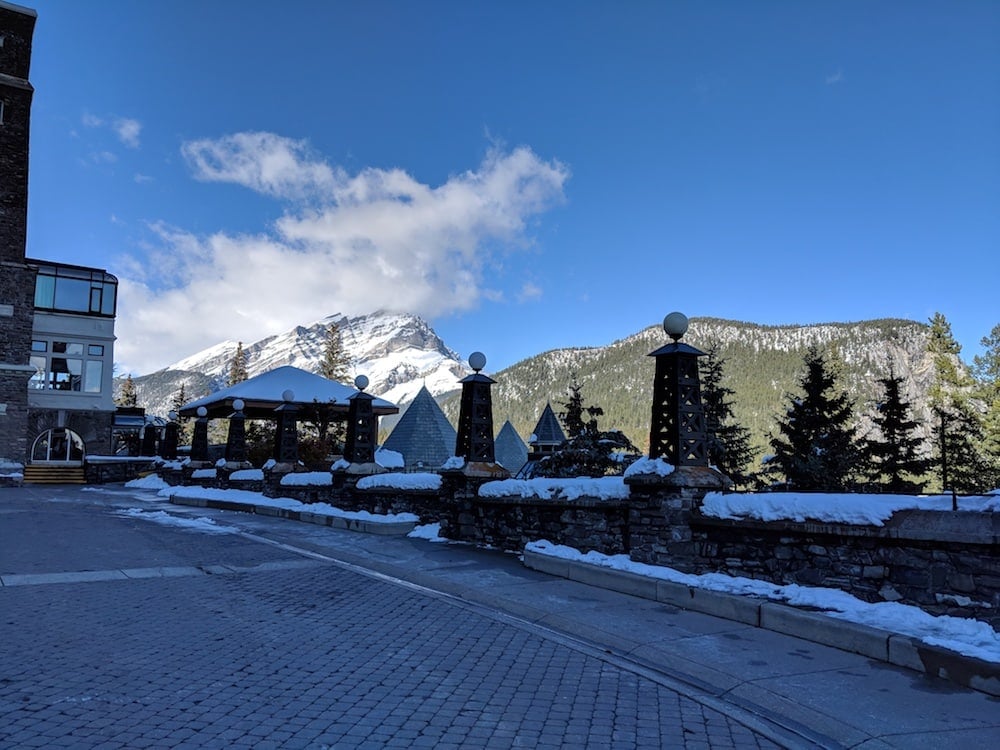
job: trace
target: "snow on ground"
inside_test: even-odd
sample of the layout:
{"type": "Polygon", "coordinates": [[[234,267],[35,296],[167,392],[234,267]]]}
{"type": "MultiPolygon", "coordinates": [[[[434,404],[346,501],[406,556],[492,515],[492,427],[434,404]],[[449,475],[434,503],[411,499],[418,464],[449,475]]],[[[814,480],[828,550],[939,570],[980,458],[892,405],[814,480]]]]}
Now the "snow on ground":
{"type": "MultiPolygon", "coordinates": [[[[702,506],[702,514],[727,519],[747,518],[764,521],[790,520],[800,522],[808,520],[835,523],[882,526],[896,511],[912,509],[952,511],[952,495],[932,495],[924,496],[877,494],[848,494],[776,492],[775,493],[741,494],[707,493],[702,506]]],[[[991,494],[982,496],[959,498],[958,506],[960,511],[1000,511],[1000,495],[991,494]]]]}
{"type": "Polygon", "coordinates": [[[179,496],[188,498],[222,500],[231,503],[243,504],[249,506],[263,506],[279,508],[335,517],[351,520],[361,520],[374,523],[419,522],[419,517],[413,513],[375,514],[365,511],[345,511],[325,503],[304,503],[291,498],[268,498],[259,493],[241,490],[227,490],[189,486],[187,487],[169,487],[160,490],[158,494],[163,497],[179,496]]]}
{"type": "Polygon", "coordinates": [[[171,486],[156,474],[151,474],[144,477],[142,477],[126,482],[124,486],[131,489],[141,489],[160,490],[171,486]]]}
{"type": "Polygon", "coordinates": [[[573,500],[582,497],[591,497],[603,499],[626,499],[629,495],[629,489],[620,476],[610,476],[597,478],[585,477],[571,479],[539,478],[524,480],[508,479],[483,483],[479,490],[479,497],[502,497],[519,496],[525,498],[536,497],[547,501],[555,498],[573,500]]]}
{"type": "Polygon", "coordinates": [[[178,517],[162,511],[151,512],[136,508],[118,511],[115,515],[158,523],[162,525],[173,526],[189,530],[217,534],[227,534],[240,533],[238,528],[217,525],[214,520],[207,518],[196,518],[178,517]]]}
{"type": "Polygon", "coordinates": [[[448,542],[449,540],[440,536],[441,523],[433,523],[435,524],[417,525],[407,536],[411,538],[423,539],[432,542],[439,543],[448,542]]]}
{"type": "Polygon", "coordinates": [[[642,474],[649,474],[662,476],[666,476],[673,473],[675,467],[660,458],[650,458],[644,456],[631,464],[624,473],[625,477],[642,474]]]}
{"type": "Polygon", "coordinates": [[[1000,634],[984,622],[972,619],[930,615],[917,607],[890,602],[866,603],[839,589],[773,584],[768,582],[716,573],[696,575],[684,573],[665,566],[655,566],[631,561],[627,555],[608,556],[592,551],[585,554],[576,549],[542,540],[527,544],[525,549],[541,554],[673,582],[692,587],[731,594],[756,596],[797,606],[817,608],[829,616],[918,638],[924,642],[987,661],[1000,663],[1000,634]]]}
{"type": "Polygon", "coordinates": [[[388,488],[406,490],[439,490],[441,485],[441,474],[416,472],[407,474],[401,473],[390,473],[368,476],[361,479],[357,482],[357,489],[388,488]]]}

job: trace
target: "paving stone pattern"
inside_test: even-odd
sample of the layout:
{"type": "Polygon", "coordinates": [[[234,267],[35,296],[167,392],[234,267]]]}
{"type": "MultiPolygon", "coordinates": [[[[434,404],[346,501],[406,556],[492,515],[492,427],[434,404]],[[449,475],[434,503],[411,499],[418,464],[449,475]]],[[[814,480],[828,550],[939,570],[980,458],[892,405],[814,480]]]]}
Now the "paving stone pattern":
{"type": "Polygon", "coordinates": [[[380,748],[384,747],[679,748],[752,748],[776,746],[723,714],[640,676],[518,627],[434,597],[319,562],[312,566],[185,577],[6,587],[0,590],[0,747],[119,748],[380,748]]]}

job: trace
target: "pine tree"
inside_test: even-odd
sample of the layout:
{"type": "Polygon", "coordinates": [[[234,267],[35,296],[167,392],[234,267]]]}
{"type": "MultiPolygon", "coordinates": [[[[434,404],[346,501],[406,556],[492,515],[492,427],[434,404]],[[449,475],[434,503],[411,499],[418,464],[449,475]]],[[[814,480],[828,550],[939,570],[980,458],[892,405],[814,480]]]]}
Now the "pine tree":
{"type": "MultiPolygon", "coordinates": [[[[191,436],[192,428],[190,424],[190,418],[178,416],[177,420],[178,426],[178,445],[188,445],[191,441],[191,436]]],[[[177,413],[187,402],[185,383],[182,381],[178,391],[171,400],[171,410],[177,413]]]]}
{"type": "Polygon", "coordinates": [[[320,374],[327,379],[343,383],[348,379],[349,359],[343,345],[341,329],[336,322],[331,322],[327,329],[327,335],[323,358],[320,364],[320,374]]]}
{"type": "Polygon", "coordinates": [[[960,359],[961,347],[954,338],[950,325],[943,314],[936,312],[930,321],[930,334],[927,350],[933,357],[935,376],[929,392],[931,404],[938,421],[935,457],[940,470],[940,490],[960,492],[977,492],[986,489],[992,478],[990,463],[983,448],[984,439],[983,418],[972,398],[975,382],[963,367],[960,359]]]}
{"type": "Polygon", "coordinates": [[[749,430],[735,422],[732,398],[734,391],[722,385],[725,361],[718,356],[718,345],[713,345],[707,348],[707,356],[700,361],[701,394],[706,423],[709,462],[730,478],[737,487],[746,487],[754,482],[754,474],[746,471],[754,455],[749,430]]]}
{"type": "Polygon", "coordinates": [[[118,396],[115,400],[116,405],[123,407],[136,407],[138,399],[137,388],[130,373],[121,386],[118,396]]]}
{"type": "Polygon", "coordinates": [[[984,337],[981,341],[985,353],[974,357],[974,375],[976,379],[978,395],[984,405],[983,427],[984,433],[983,450],[990,465],[990,475],[986,484],[992,487],[1000,487],[1000,323],[992,329],[989,336],[984,337]]]}
{"type": "Polygon", "coordinates": [[[780,435],[771,438],[771,446],[775,455],[770,465],[782,473],[791,489],[805,491],[845,491],[850,488],[858,457],[851,403],[847,392],[836,390],[836,378],[832,371],[832,366],[816,347],[810,347],[804,359],[805,371],[800,380],[803,396],[798,398],[789,394],[790,406],[783,421],[778,424],[780,435]]]}
{"type": "Polygon", "coordinates": [[[226,387],[248,380],[248,376],[246,356],[243,350],[242,342],[238,342],[237,348],[231,361],[226,387]]]}
{"type": "Polygon", "coordinates": [[[582,434],[587,430],[589,424],[593,424],[596,430],[596,418],[603,415],[603,408],[595,406],[585,407],[582,395],[582,387],[578,380],[576,373],[572,373],[572,382],[569,386],[569,396],[567,401],[559,403],[564,409],[557,415],[562,422],[569,439],[582,434]],[[585,421],[585,413],[590,419],[585,421]]]}
{"type": "Polygon", "coordinates": [[[585,407],[581,386],[574,373],[569,390],[569,399],[561,404],[565,410],[558,415],[565,427],[568,438],[556,451],[540,460],[534,469],[534,475],[541,477],[597,477],[622,474],[627,466],[638,457],[638,450],[620,430],[600,431],[596,417],[603,415],[603,408],[596,406],[585,407]]]}
{"type": "Polygon", "coordinates": [[[888,376],[879,380],[884,392],[883,400],[877,404],[872,419],[879,433],[879,439],[867,438],[861,442],[868,476],[885,491],[892,493],[920,493],[925,483],[921,478],[931,469],[931,462],[923,453],[924,441],[916,432],[921,423],[911,417],[911,405],[902,395],[903,379],[891,371],[888,376]]]}

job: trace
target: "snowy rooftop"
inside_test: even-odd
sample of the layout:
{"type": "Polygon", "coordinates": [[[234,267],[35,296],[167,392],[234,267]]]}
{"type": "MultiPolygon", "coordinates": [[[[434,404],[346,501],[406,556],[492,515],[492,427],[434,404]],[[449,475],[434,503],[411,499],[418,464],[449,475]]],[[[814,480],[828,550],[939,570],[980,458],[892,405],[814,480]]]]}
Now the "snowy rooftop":
{"type": "MultiPolygon", "coordinates": [[[[203,405],[208,411],[208,416],[217,418],[229,416],[233,410],[232,404],[235,399],[242,399],[245,403],[245,413],[250,417],[269,417],[275,408],[283,404],[283,393],[289,389],[294,395],[293,403],[299,406],[313,405],[314,403],[331,404],[346,413],[350,397],[359,392],[356,389],[295,367],[283,366],[223,389],[187,404],[179,411],[182,416],[195,416],[197,408],[203,405]]],[[[376,414],[382,415],[398,413],[398,409],[393,403],[376,397],[373,403],[376,414]]]]}

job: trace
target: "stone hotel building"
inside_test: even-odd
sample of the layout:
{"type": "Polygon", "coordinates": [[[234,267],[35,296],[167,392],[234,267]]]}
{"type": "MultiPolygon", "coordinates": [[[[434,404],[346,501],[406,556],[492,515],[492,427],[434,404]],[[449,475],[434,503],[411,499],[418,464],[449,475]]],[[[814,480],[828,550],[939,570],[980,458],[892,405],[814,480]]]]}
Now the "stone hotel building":
{"type": "Polygon", "coordinates": [[[33,91],[29,78],[32,36],[36,19],[35,11],[0,0],[0,465],[79,466],[87,454],[106,455],[111,452],[111,436],[115,410],[112,393],[114,327],[118,279],[102,270],[34,259],[26,256],[30,110],[33,91]]]}

